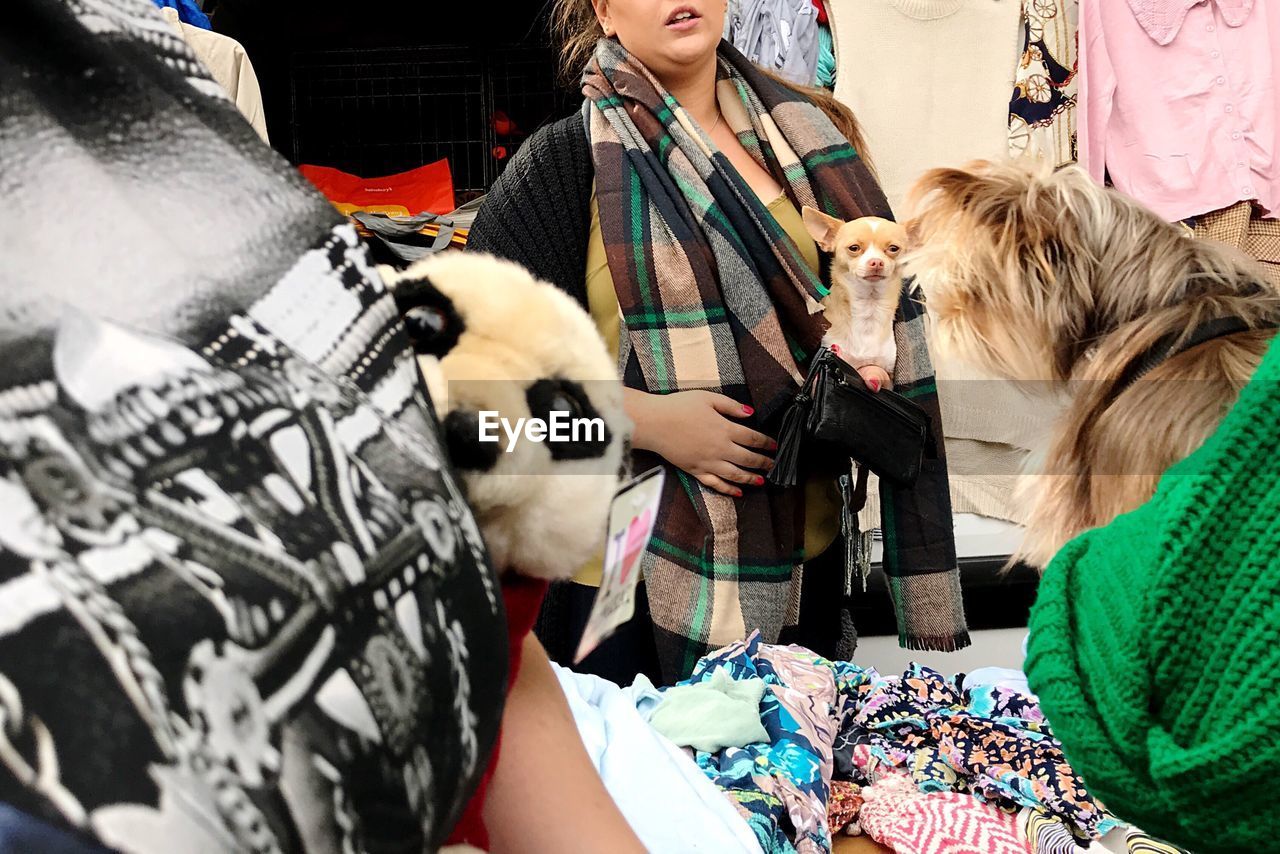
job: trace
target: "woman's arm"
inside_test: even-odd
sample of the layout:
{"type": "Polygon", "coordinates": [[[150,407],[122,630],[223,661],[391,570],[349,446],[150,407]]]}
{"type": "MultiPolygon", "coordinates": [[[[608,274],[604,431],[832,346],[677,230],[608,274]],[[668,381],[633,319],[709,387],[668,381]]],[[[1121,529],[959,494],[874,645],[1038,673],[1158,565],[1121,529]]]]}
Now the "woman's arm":
{"type": "Polygon", "coordinates": [[[539,641],[531,632],[524,641],[521,667],[508,698],[502,725],[502,746],[484,810],[493,854],[562,854],[610,852],[642,854],[646,851],[607,792],[585,749],[559,682],[539,641]]]}

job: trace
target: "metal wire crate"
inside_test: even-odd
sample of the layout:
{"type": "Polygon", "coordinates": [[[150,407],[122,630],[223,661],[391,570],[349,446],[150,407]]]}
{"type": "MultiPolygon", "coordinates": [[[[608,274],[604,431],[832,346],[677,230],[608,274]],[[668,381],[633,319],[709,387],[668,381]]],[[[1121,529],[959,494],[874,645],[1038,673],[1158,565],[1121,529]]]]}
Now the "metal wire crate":
{"type": "Polygon", "coordinates": [[[436,47],[322,51],[294,54],[291,65],[293,161],[331,166],[359,175],[372,176],[401,172],[441,158],[449,159],[459,203],[489,188],[525,135],[546,121],[567,113],[576,97],[556,86],[552,51],[538,47],[515,46],[482,48],[436,47]]]}

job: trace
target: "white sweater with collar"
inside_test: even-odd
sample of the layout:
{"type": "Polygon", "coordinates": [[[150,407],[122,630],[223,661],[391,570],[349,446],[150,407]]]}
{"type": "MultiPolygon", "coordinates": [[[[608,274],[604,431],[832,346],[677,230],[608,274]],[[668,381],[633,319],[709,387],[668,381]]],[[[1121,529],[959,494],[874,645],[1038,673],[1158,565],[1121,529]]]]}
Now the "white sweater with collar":
{"type": "Polygon", "coordinates": [[[921,173],[933,167],[959,165],[974,159],[1000,159],[1007,156],[1008,117],[1021,38],[1019,0],[827,0],[837,59],[836,97],[853,109],[865,130],[872,159],[894,213],[900,217],[908,188],[921,173]]]}

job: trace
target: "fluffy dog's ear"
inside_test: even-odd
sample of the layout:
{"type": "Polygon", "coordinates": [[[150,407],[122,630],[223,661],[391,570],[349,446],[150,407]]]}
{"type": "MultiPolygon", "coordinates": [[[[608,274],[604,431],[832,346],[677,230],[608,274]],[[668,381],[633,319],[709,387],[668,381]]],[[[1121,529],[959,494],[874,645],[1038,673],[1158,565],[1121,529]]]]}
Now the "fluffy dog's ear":
{"type": "Polygon", "coordinates": [[[810,235],[822,250],[828,252],[834,252],[836,234],[844,222],[807,205],[802,207],[802,219],[810,235]]]}
{"type": "Polygon", "coordinates": [[[988,177],[992,165],[985,161],[975,161],[962,168],[949,167],[932,169],[924,173],[909,190],[907,198],[907,208],[913,212],[920,211],[927,197],[937,194],[950,203],[947,207],[958,210],[966,210],[979,195],[991,195],[993,187],[988,177]]]}
{"type": "Polygon", "coordinates": [[[394,297],[405,324],[411,342],[417,354],[442,357],[452,350],[465,330],[465,324],[451,300],[435,287],[429,278],[419,277],[400,280],[394,287],[394,297]]]}

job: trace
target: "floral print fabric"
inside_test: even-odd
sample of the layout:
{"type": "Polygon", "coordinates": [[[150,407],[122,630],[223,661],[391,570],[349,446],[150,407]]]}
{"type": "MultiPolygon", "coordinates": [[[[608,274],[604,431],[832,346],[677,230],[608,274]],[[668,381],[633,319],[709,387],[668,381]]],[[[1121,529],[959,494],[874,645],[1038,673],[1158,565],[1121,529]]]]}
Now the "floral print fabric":
{"type": "Polygon", "coordinates": [[[695,752],[697,764],[730,797],[754,831],[765,854],[814,854],[831,850],[830,833],[827,826],[827,802],[833,767],[833,744],[849,702],[851,685],[862,678],[861,670],[828,661],[801,647],[761,644],[758,632],[745,641],[734,643],[702,659],[684,685],[708,681],[717,670],[726,670],[736,679],[761,678],[767,686],[759,712],[770,742],[725,749],[717,753],[695,752]]]}
{"type": "Polygon", "coordinates": [[[846,801],[832,796],[833,780],[871,786],[885,776],[902,775],[922,794],[959,792],[1006,812],[1032,808],[1058,820],[1079,840],[1098,839],[1117,824],[1089,794],[1064,756],[1034,698],[1000,686],[969,686],[916,664],[901,675],[883,676],[873,669],[827,660],[802,647],[766,645],[755,635],[702,658],[686,685],[708,681],[719,670],[737,679],[761,678],[767,687],[759,711],[769,741],[695,756],[698,765],[730,798],[749,823],[766,854],[831,850],[831,805],[841,812],[846,801]]]}
{"type": "Polygon", "coordinates": [[[848,781],[832,780],[827,806],[827,819],[828,827],[832,835],[838,834],[857,819],[863,802],[860,786],[848,781]]]}
{"type": "Polygon", "coordinates": [[[967,690],[929,668],[914,664],[900,677],[875,677],[855,714],[846,719],[838,749],[850,751],[848,761],[863,778],[874,779],[884,767],[905,769],[922,792],[967,791],[986,801],[1013,807],[1040,808],[1059,818],[1081,839],[1096,839],[1116,825],[1089,793],[1066,759],[1034,699],[1002,687],[982,686],[967,690]]]}

